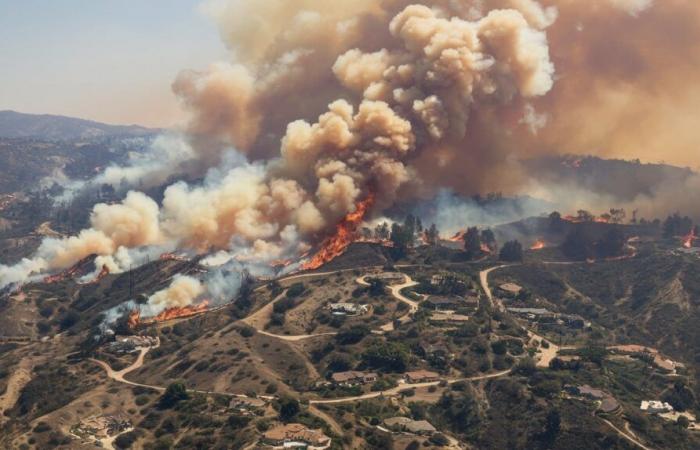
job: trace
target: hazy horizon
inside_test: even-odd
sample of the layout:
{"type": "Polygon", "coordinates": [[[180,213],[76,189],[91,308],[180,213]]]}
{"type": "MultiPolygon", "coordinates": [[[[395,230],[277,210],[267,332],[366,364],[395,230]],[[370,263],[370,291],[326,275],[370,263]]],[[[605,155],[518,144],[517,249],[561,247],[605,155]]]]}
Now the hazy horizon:
{"type": "Polygon", "coordinates": [[[156,0],[147,2],[107,0],[98,2],[73,0],[51,3],[30,0],[19,2],[0,0],[0,64],[4,68],[0,73],[0,110],[11,110],[23,113],[61,115],[118,125],[134,124],[151,127],[169,127],[185,117],[171,88],[171,83],[183,68],[205,69],[212,61],[227,59],[227,51],[214,24],[197,10],[201,0],[156,0]]]}

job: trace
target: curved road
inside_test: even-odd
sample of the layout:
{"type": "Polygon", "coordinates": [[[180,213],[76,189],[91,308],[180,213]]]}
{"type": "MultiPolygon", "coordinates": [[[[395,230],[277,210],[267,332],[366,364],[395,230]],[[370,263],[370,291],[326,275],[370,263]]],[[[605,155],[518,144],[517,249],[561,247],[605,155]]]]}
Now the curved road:
{"type": "MultiPolygon", "coordinates": [[[[556,357],[561,350],[566,349],[573,349],[577,347],[560,347],[527,329],[528,335],[531,339],[535,338],[542,342],[546,341],[550,344],[548,348],[539,347],[540,355],[537,361],[537,367],[549,367],[549,363],[556,357]]],[[[494,303],[494,298],[488,282],[488,277],[492,271],[508,267],[510,265],[501,265],[480,272],[480,281],[483,289],[492,306],[494,303]]],[[[644,450],[653,450],[646,446],[633,436],[617,427],[611,422],[606,419],[598,417],[611,428],[620,436],[644,450]]],[[[577,264],[577,262],[550,262],[552,263],[545,262],[544,264],[560,265],[577,264]]],[[[498,308],[503,311],[505,309],[501,302],[498,302],[498,308]]]]}
{"type": "MultiPolygon", "coordinates": [[[[442,381],[409,384],[403,384],[388,390],[377,392],[373,392],[357,396],[330,399],[310,400],[308,404],[334,404],[358,401],[385,396],[395,396],[404,391],[423,387],[438,386],[442,381]]],[[[511,369],[500,372],[479,376],[447,380],[447,384],[454,384],[458,382],[471,381],[477,381],[491,379],[501,377],[511,373],[511,369]]]]}

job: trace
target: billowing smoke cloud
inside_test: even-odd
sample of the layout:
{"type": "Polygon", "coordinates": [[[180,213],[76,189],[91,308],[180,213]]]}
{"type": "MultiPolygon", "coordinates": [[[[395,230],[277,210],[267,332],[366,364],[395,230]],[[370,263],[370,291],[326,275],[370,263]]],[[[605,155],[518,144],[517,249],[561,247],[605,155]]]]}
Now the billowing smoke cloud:
{"type": "MultiPolygon", "coordinates": [[[[518,160],[544,153],[570,152],[657,155],[674,145],[673,155],[679,162],[695,152],[696,99],[700,90],[680,93],[675,86],[693,86],[700,54],[700,7],[694,2],[672,0],[662,8],[643,0],[549,0],[545,5],[534,0],[422,0],[361,0],[328,2],[317,0],[234,0],[207,2],[204,8],[216,20],[236,59],[179,75],[172,87],[191,115],[185,127],[187,143],[161,167],[156,162],[145,172],[160,182],[185,167],[193,176],[207,174],[203,184],[177,183],[166,189],[161,206],[142,194],[130,193],[122,204],[95,206],[91,228],[70,239],[47,240],[34,258],[12,268],[0,267],[0,286],[24,273],[63,268],[92,253],[114,260],[119,249],[164,245],[201,253],[222,250],[250,260],[270,260],[300,253],[332,231],[337,221],[372,194],[378,211],[401,199],[428,197],[444,186],[461,195],[489,191],[519,192],[531,182],[518,160]],[[229,167],[226,159],[233,147],[248,161],[229,167]]],[[[105,172],[107,179],[144,177],[139,166],[105,172]]]]}
{"type": "Polygon", "coordinates": [[[206,291],[200,281],[194,278],[188,276],[176,275],[169,287],[157,292],[150,297],[146,306],[141,311],[144,316],[154,316],[162,312],[167,308],[180,308],[191,305],[193,301],[202,295],[206,291]]]}
{"type": "MultiPolygon", "coordinates": [[[[267,125],[268,99],[275,98],[274,107],[279,107],[279,95],[321,77],[331,77],[329,93],[352,92],[358,102],[338,98],[314,121],[290,120],[281,139],[280,156],[271,162],[245,164],[225,172],[213,169],[200,187],[179,182],[166,189],[161,207],[142,194],[131,192],[121,205],[96,205],[91,218],[92,227],[69,239],[45,241],[34,260],[50,270],[65,268],[91,253],[99,255],[104,262],[115,265],[118,249],[170,244],[197,252],[245,248],[248,257],[264,260],[302,250],[327,232],[361,200],[372,194],[379,209],[391,205],[404,190],[418,185],[416,172],[410,161],[421,153],[429,154],[437,147],[455,148],[468,142],[467,125],[472,110],[481,104],[509,105],[517,97],[531,98],[546,94],[553,85],[554,68],[549,58],[546,35],[540,30],[553,19],[534,2],[516,1],[526,13],[514,9],[471,11],[472,19],[450,15],[447,10],[412,4],[391,15],[377,7],[371,22],[384,24],[386,36],[371,46],[384,43],[388,46],[372,52],[350,47],[364,40],[365,15],[359,13],[360,2],[348,10],[326,7],[313,11],[294,9],[293,26],[271,44],[272,60],[264,55],[254,64],[216,64],[203,72],[184,72],[176,81],[173,88],[193,114],[187,132],[204,169],[222,163],[224,149],[232,145],[254,157],[257,140],[267,125]],[[340,31],[342,35],[330,41],[310,39],[310,35],[327,36],[340,31]],[[308,57],[328,60],[325,68],[309,63],[308,57]],[[322,12],[326,11],[335,19],[328,21],[322,12]]],[[[254,8],[271,8],[270,17],[277,17],[276,8],[292,12],[276,3],[263,2],[254,8]]]]}

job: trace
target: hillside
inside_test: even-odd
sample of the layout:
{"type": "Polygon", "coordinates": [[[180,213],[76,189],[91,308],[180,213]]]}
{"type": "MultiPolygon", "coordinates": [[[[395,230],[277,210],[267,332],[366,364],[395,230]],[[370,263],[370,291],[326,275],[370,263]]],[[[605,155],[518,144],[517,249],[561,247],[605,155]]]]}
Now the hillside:
{"type": "Polygon", "coordinates": [[[638,160],[629,161],[588,156],[568,155],[570,156],[551,156],[533,159],[525,162],[528,172],[540,181],[566,185],[573,185],[591,192],[599,194],[612,195],[623,201],[629,201],[641,194],[650,194],[664,184],[681,183],[695,173],[691,169],[678,167],[661,163],[642,163],[638,160]]]}
{"type": "Polygon", "coordinates": [[[9,138],[32,138],[48,140],[60,140],[91,139],[101,137],[136,137],[152,135],[160,131],[135,125],[125,126],[110,125],[93,121],[55,115],[42,115],[26,114],[13,111],[0,111],[0,137],[9,138]]]}

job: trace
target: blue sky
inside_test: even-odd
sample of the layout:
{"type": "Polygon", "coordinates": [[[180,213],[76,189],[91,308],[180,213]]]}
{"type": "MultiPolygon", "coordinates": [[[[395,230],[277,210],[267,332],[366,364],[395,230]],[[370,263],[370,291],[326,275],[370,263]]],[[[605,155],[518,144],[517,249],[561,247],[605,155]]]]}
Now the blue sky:
{"type": "Polygon", "coordinates": [[[62,114],[121,124],[138,123],[153,126],[167,126],[182,118],[182,113],[170,89],[170,84],[180,70],[189,68],[200,69],[215,61],[227,58],[227,52],[220,40],[216,26],[196,10],[201,0],[0,0],[0,109],[14,109],[22,112],[62,114]]]}

